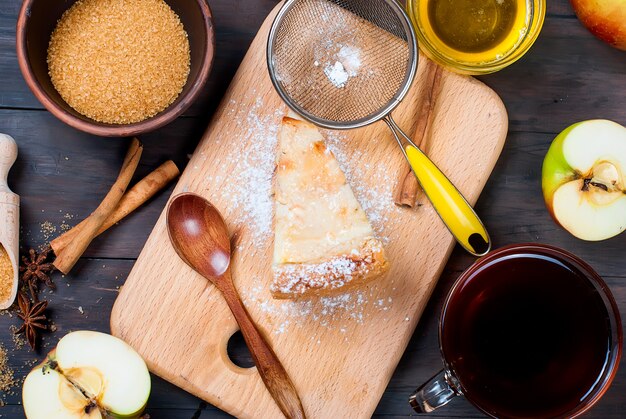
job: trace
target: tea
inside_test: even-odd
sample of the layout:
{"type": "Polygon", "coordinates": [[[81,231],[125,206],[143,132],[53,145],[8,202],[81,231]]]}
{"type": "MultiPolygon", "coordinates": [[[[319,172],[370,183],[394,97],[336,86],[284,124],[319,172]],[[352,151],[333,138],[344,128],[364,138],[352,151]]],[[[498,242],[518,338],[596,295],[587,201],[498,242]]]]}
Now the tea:
{"type": "Polygon", "coordinates": [[[505,255],[491,263],[486,264],[457,285],[449,300],[441,324],[441,343],[444,356],[467,396],[475,404],[489,414],[501,417],[555,417],[572,412],[595,395],[610,360],[613,346],[610,319],[604,300],[593,284],[578,267],[547,255],[529,252],[505,255]]]}

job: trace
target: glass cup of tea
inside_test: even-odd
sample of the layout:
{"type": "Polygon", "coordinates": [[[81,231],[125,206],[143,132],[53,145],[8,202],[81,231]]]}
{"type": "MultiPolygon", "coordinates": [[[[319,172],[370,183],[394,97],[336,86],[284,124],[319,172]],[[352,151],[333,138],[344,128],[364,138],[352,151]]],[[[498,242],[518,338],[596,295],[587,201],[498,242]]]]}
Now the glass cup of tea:
{"type": "Polygon", "coordinates": [[[505,418],[532,417],[537,418],[576,417],[591,408],[607,390],[616,374],[622,351],[622,330],[618,308],[608,287],[596,272],[586,263],[572,254],[556,247],[538,244],[520,244],[501,248],[478,260],[458,278],[446,298],[439,323],[439,342],[445,368],[410,396],[410,404],[418,413],[430,412],[446,404],[455,397],[463,396],[481,411],[492,417],[505,418]]]}

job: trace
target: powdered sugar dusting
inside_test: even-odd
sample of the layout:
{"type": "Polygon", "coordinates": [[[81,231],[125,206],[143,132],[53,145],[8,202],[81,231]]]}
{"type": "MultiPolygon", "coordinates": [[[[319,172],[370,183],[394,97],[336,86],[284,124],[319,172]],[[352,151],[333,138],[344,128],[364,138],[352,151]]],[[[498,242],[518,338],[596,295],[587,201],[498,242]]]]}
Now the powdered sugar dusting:
{"type": "MultiPolygon", "coordinates": [[[[236,115],[237,125],[246,127],[244,138],[252,138],[250,146],[240,152],[230,154],[222,164],[221,174],[229,170],[237,174],[236,179],[225,183],[219,191],[227,206],[234,216],[231,221],[238,226],[245,226],[255,247],[263,246],[273,234],[272,223],[273,212],[272,185],[272,178],[275,165],[277,140],[280,119],[285,111],[281,109],[270,115],[261,114],[263,103],[262,98],[258,97],[253,107],[248,111],[247,115],[236,115]]],[[[222,180],[222,176],[210,176],[205,179],[209,182],[218,182],[222,180]]]]}
{"type": "Polygon", "coordinates": [[[310,288],[321,288],[336,289],[344,286],[350,279],[357,270],[359,264],[348,257],[342,256],[323,263],[309,264],[287,265],[281,268],[281,273],[289,280],[277,286],[277,290],[285,294],[301,293],[310,288]]]}
{"type": "Polygon", "coordinates": [[[348,254],[335,257],[323,263],[286,265],[274,268],[275,281],[271,288],[272,292],[285,295],[303,294],[312,289],[319,292],[333,290],[343,287],[355,281],[366,281],[372,275],[380,274],[387,267],[383,257],[383,250],[379,241],[372,237],[360,245],[360,249],[354,249],[348,254]]]}
{"type": "MultiPolygon", "coordinates": [[[[352,46],[350,46],[338,44],[335,48],[340,46],[339,52],[336,55],[337,60],[333,65],[331,62],[327,62],[324,68],[324,73],[334,86],[338,88],[343,88],[349,79],[358,76],[358,71],[361,67],[360,50],[352,46]]],[[[315,60],[314,65],[319,65],[319,61],[315,60]]]]}
{"type": "Polygon", "coordinates": [[[351,161],[368,161],[362,150],[349,147],[351,143],[344,133],[333,131],[326,131],[325,135],[328,148],[333,152],[351,186],[354,193],[366,214],[378,236],[385,244],[389,239],[384,235],[385,229],[402,212],[394,203],[394,190],[397,180],[397,172],[388,169],[387,165],[365,163],[360,166],[350,164],[351,161]],[[364,178],[364,172],[367,172],[368,184],[364,178]]]}
{"type": "Polygon", "coordinates": [[[267,292],[261,286],[257,286],[242,293],[242,298],[245,305],[257,308],[263,315],[273,318],[280,316],[284,319],[279,324],[274,324],[271,329],[274,334],[281,334],[293,327],[300,328],[312,322],[327,330],[337,330],[345,334],[350,326],[355,324],[362,325],[367,320],[369,313],[386,312],[391,308],[393,300],[390,296],[383,299],[377,297],[378,292],[374,288],[368,287],[334,296],[295,300],[274,300],[268,297],[267,292]]]}
{"type": "Polygon", "coordinates": [[[362,64],[361,59],[361,50],[353,46],[347,45],[342,45],[337,55],[338,58],[344,67],[350,77],[356,77],[358,74],[362,64]]]}
{"type": "Polygon", "coordinates": [[[341,62],[338,61],[333,64],[335,65],[329,63],[325,66],[324,71],[325,74],[329,80],[335,87],[340,88],[344,87],[349,78],[349,74],[348,73],[341,62]]]}
{"type": "Polygon", "coordinates": [[[367,81],[380,72],[381,64],[371,62],[358,46],[364,41],[358,36],[364,30],[357,30],[352,14],[332,3],[328,3],[325,7],[316,8],[315,13],[324,24],[303,27],[298,39],[287,42],[277,42],[274,60],[276,70],[275,76],[289,93],[300,89],[323,88],[318,82],[324,80],[323,76],[319,77],[321,71],[335,88],[345,88],[350,79],[359,77],[367,81]],[[310,67],[309,77],[293,77],[299,69],[293,66],[294,60],[290,57],[303,57],[299,65],[310,67]]]}
{"type": "MultiPolygon", "coordinates": [[[[258,97],[251,108],[245,108],[233,100],[226,111],[243,128],[236,135],[246,138],[247,147],[229,153],[221,160],[213,162],[217,167],[213,174],[205,178],[207,188],[220,195],[221,208],[233,232],[245,227],[239,247],[253,250],[265,248],[271,245],[273,234],[273,222],[274,200],[272,196],[272,180],[276,162],[277,138],[281,119],[286,113],[286,108],[282,108],[268,114],[263,107],[263,99],[258,97]]],[[[273,334],[282,334],[294,327],[310,326],[312,322],[326,329],[338,331],[347,335],[351,325],[363,324],[371,314],[387,312],[393,304],[390,297],[381,298],[380,286],[372,284],[334,296],[295,300],[276,300],[271,297],[268,277],[248,278],[249,283],[260,284],[250,289],[240,289],[244,302],[251,312],[264,314],[273,334]]],[[[337,159],[362,207],[366,213],[379,239],[384,243],[389,240],[385,235],[385,226],[392,222],[398,208],[392,203],[396,174],[382,165],[356,164],[352,162],[365,160],[365,154],[354,146],[343,133],[323,131],[328,146],[337,159]]],[[[230,138],[234,133],[224,132],[214,141],[218,144],[229,142],[235,148],[238,142],[230,138]]],[[[383,279],[383,287],[391,288],[394,279],[383,279]]],[[[312,340],[320,342],[317,337],[312,336],[312,340]]],[[[199,158],[207,159],[202,153],[199,158]]]]}
{"type": "MultiPolygon", "coordinates": [[[[263,246],[273,235],[272,222],[273,216],[272,179],[276,158],[277,137],[281,118],[286,114],[286,108],[280,109],[268,115],[263,112],[263,99],[257,96],[254,106],[248,110],[235,110],[236,102],[231,101],[232,108],[230,112],[239,126],[246,125],[244,137],[253,139],[249,147],[236,153],[230,153],[221,163],[219,175],[207,176],[206,181],[212,184],[224,183],[219,189],[220,194],[226,201],[226,205],[235,218],[231,221],[237,226],[247,226],[255,246],[263,246]],[[235,183],[232,178],[225,182],[227,170],[233,170],[238,174],[235,183]]],[[[384,165],[365,163],[359,166],[350,163],[357,161],[367,161],[364,152],[352,146],[348,138],[343,132],[322,130],[329,150],[334,154],[361,206],[366,213],[379,238],[384,242],[388,241],[384,234],[386,224],[391,222],[402,212],[393,202],[393,196],[398,174],[384,165]]]]}

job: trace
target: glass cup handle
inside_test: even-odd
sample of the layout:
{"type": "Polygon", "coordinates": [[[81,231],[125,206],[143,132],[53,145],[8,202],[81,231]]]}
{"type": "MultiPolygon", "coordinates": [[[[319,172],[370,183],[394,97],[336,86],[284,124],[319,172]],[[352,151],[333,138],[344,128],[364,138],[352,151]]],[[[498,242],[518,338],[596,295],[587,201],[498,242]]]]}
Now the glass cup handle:
{"type": "Polygon", "coordinates": [[[455,397],[463,394],[458,390],[454,384],[454,378],[446,371],[442,370],[414,392],[409,399],[409,403],[417,413],[429,413],[445,405],[455,397]]]}

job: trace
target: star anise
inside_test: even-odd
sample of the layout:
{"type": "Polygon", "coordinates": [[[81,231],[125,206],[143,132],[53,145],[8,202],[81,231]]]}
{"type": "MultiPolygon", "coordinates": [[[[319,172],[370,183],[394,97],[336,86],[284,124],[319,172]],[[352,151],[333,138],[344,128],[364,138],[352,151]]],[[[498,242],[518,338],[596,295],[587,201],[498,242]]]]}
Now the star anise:
{"type": "Polygon", "coordinates": [[[52,250],[50,246],[46,246],[38,255],[34,249],[29,250],[30,259],[22,255],[22,263],[19,269],[22,274],[22,279],[23,283],[28,284],[31,294],[35,295],[35,293],[38,289],[38,283],[40,282],[44,283],[50,288],[55,289],[56,287],[51,278],[50,275],[55,269],[53,263],[46,263],[49,255],[52,250]]]}
{"type": "Polygon", "coordinates": [[[45,323],[48,319],[44,313],[48,305],[48,301],[43,301],[32,304],[30,299],[21,291],[18,295],[18,304],[20,312],[17,314],[24,322],[20,328],[14,332],[17,334],[24,333],[29,344],[34,351],[36,349],[37,339],[39,331],[48,329],[45,323]]]}

